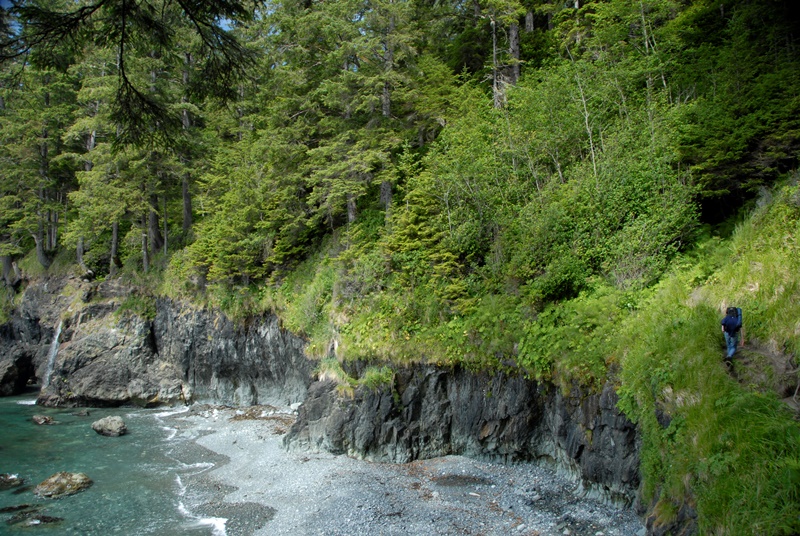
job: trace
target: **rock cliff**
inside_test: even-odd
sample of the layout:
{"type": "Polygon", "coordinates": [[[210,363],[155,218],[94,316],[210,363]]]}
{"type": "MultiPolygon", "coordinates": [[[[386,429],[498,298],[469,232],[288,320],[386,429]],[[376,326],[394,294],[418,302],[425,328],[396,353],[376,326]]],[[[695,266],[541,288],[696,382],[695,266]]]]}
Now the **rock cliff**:
{"type": "Polygon", "coordinates": [[[616,409],[617,396],[609,383],[599,393],[589,394],[576,387],[568,394],[518,376],[476,374],[460,369],[446,369],[429,366],[414,366],[396,372],[393,384],[375,389],[360,387],[350,396],[340,394],[335,381],[323,380],[312,384],[297,421],[284,439],[289,448],[321,449],[377,461],[406,462],[417,459],[453,454],[513,461],[545,459],[555,462],[581,482],[585,493],[613,502],[628,503],[633,501],[639,485],[638,435],[636,427],[616,409]]]}
{"type": "Polygon", "coordinates": [[[314,366],[303,354],[304,340],[281,329],[278,319],[272,315],[262,315],[239,327],[223,314],[167,299],[155,299],[153,319],[121,311],[120,306],[133,289],[114,282],[92,284],[65,278],[33,284],[26,289],[11,321],[0,328],[0,395],[17,393],[29,382],[36,381],[41,387],[39,403],[45,405],[76,406],[115,406],[125,404],[151,405],[199,402],[242,405],[261,404],[290,404],[303,400],[314,366]]]}

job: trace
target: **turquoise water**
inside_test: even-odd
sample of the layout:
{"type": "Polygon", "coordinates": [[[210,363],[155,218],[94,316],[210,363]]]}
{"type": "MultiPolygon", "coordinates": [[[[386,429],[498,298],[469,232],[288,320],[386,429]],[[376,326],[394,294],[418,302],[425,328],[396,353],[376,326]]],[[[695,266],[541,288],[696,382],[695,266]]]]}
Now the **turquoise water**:
{"type": "Polygon", "coordinates": [[[25,482],[22,488],[0,491],[0,508],[28,504],[41,506],[40,514],[65,519],[57,524],[23,528],[5,523],[13,514],[0,512],[0,534],[7,534],[156,535],[224,535],[224,523],[216,519],[205,519],[193,514],[186,483],[213,466],[195,446],[190,435],[179,431],[169,417],[176,412],[130,408],[90,409],[90,416],[75,416],[76,409],[46,408],[34,405],[35,395],[0,398],[0,473],[18,474],[25,482]],[[59,471],[86,473],[94,482],[89,490],[57,500],[37,498],[32,492],[34,486],[59,471]],[[107,415],[120,415],[126,423],[129,433],[120,437],[103,437],[92,430],[91,423],[107,415]],[[54,425],[35,425],[30,418],[37,414],[50,416],[59,423],[54,425]]]}

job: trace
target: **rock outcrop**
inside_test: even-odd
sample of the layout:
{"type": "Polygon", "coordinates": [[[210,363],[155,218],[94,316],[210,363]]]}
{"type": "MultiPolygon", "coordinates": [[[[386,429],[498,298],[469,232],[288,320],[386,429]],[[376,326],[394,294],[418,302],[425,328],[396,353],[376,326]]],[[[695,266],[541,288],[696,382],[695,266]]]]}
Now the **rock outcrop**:
{"type": "Polygon", "coordinates": [[[59,472],[53,475],[35,487],[33,492],[38,496],[48,498],[56,499],[75,494],[80,492],[91,486],[93,482],[86,474],[82,473],[59,472]]]}
{"type": "MultiPolygon", "coordinates": [[[[34,370],[29,348],[23,344],[12,344],[4,345],[0,344],[0,396],[9,396],[19,394],[23,392],[27,384],[28,379],[33,376],[34,370]]],[[[0,339],[4,338],[0,328],[0,339]]]]}
{"type": "Polygon", "coordinates": [[[127,404],[150,406],[197,402],[244,405],[264,403],[289,404],[303,400],[314,366],[303,354],[304,341],[281,328],[278,319],[272,315],[262,315],[239,326],[219,311],[202,309],[169,299],[151,300],[156,315],[151,318],[122,312],[120,307],[135,289],[113,280],[90,284],[76,278],[55,278],[28,285],[11,320],[0,328],[0,395],[15,394],[32,379],[43,385],[37,403],[49,406],[116,406],[127,404]]]}
{"type": "Polygon", "coordinates": [[[111,437],[117,437],[123,435],[127,432],[127,427],[122,418],[118,416],[107,416],[92,423],[92,429],[100,435],[111,437]]]}
{"type": "Polygon", "coordinates": [[[319,381],[310,386],[308,398],[299,411],[298,419],[284,440],[286,447],[320,449],[377,461],[406,462],[417,459],[453,454],[513,461],[543,459],[554,461],[580,481],[586,493],[612,502],[631,503],[640,484],[637,428],[616,409],[616,393],[610,384],[599,393],[585,393],[577,386],[567,396],[552,386],[545,386],[518,376],[473,374],[465,370],[420,366],[397,371],[393,385],[378,389],[358,388],[352,398],[340,395],[333,381],[319,381]]]}

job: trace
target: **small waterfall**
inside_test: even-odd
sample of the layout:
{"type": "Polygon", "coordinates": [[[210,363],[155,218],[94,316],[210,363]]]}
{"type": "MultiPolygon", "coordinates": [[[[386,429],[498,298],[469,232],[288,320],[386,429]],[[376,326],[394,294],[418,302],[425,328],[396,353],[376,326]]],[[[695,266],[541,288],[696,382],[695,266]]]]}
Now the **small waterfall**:
{"type": "Polygon", "coordinates": [[[47,366],[42,384],[42,389],[48,387],[53,370],[59,347],[59,340],[62,328],[62,321],[60,321],[55,331],[54,336],[49,349],[47,366]]]}

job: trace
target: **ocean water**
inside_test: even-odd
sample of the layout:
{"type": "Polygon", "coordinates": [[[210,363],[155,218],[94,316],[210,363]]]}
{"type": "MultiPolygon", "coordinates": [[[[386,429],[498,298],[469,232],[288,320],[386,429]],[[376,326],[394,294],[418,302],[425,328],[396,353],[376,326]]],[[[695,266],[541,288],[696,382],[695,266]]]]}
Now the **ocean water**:
{"type": "Polygon", "coordinates": [[[165,411],[130,408],[88,409],[90,416],[78,416],[75,409],[41,407],[36,405],[34,394],[0,398],[0,473],[15,474],[24,479],[24,486],[0,491],[0,509],[26,504],[39,507],[38,515],[63,518],[62,522],[32,527],[23,527],[6,523],[15,513],[0,513],[0,534],[85,535],[225,535],[225,519],[205,517],[194,513],[196,506],[210,497],[191,490],[191,485],[218,463],[206,450],[197,448],[190,431],[180,429],[170,418],[183,409],[165,411]],[[34,486],[60,471],[85,473],[95,482],[89,489],[75,495],[56,500],[39,498],[32,493],[34,486]],[[120,415],[127,424],[128,434],[118,437],[103,437],[92,430],[91,422],[109,415],[120,415]],[[50,416],[59,423],[54,425],[36,425],[31,418],[37,414],[50,416]]]}

